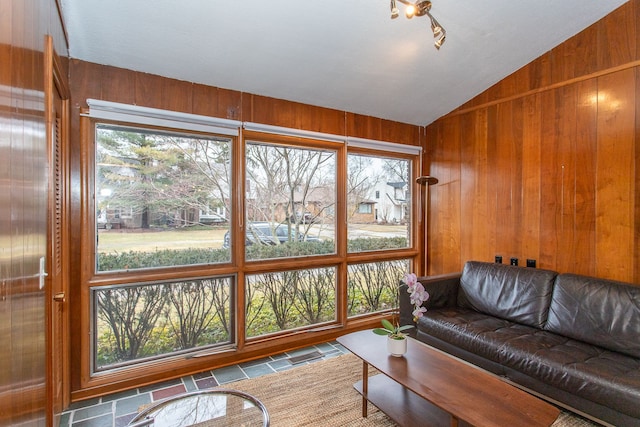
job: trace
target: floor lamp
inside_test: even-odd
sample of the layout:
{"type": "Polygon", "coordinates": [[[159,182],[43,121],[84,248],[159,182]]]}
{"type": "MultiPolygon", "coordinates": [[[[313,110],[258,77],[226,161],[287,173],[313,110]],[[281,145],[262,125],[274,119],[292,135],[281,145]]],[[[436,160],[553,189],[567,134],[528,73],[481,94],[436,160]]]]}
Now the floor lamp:
{"type": "Polygon", "coordinates": [[[429,186],[433,185],[438,183],[438,179],[434,177],[430,176],[421,176],[416,179],[416,183],[425,187],[424,194],[424,213],[423,217],[424,223],[424,258],[423,275],[427,275],[428,269],[428,249],[427,245],[428,233],[428,214],[429,192],[429,186]]]}

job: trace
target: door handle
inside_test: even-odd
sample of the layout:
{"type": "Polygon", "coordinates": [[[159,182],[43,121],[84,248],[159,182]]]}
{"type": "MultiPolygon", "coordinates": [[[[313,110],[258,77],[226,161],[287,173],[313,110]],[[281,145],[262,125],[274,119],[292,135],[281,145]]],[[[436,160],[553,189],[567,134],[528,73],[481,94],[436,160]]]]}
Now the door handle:
{"type": "Polygon", "coordinates": [[[63,292],[58,292],[60,293],[56,293],[53,297],[53,300],[57,302],[64,302],[65,300],[65,293],[63,292]]]}

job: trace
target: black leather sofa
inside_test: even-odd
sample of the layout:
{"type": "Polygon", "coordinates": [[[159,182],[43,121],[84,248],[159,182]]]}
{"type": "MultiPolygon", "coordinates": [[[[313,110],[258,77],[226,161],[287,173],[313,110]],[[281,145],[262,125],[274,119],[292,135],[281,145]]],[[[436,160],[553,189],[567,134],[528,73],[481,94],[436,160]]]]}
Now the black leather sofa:
{"type": "MultiPolygon", "coordinates": [[[[424,306],[429,310],[418,320],[414,335],[417,339],[503,377],[517,385],[567,409],[600,422],[618,426],[640,426],[640,286],[572,274],[559,274],[553,271],[482,262],[468,261],[461,273],[418,278],[431,296],[424,306]]],[[[406,292],[401,292],[400,311],[400,324],[410,324],[412,308],[406,292]]]]}

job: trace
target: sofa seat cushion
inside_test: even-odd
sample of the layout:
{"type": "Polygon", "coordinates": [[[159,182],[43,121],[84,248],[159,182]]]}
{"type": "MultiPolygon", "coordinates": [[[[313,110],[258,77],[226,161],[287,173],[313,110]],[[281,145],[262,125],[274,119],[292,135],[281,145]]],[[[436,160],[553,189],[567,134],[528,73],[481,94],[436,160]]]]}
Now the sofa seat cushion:
{"type": "Polygon", "coordinates": [[[537,329],[485,314],[469,309],[453,307],[427,311],[418,322],[418,330],[429,335],[495,362],[499,361],[501,349],[505,342],[534,333],[537,329]]]}
{"type": "Polygon", "coordinates": [[[523,324],[539,328],[544,327],[548,314],[556,272],[540,269],[525,268],[475,261],[470,261],[465,264],[460,280],[460,287],[458,293],[458,306],[466,308],[472,308],[480,312],[523,324]]]}
{"type": "Polygon", "coordinates": [[[418,321],[418,330],[424,333],[510,369],[514,370],[571,394],[606,406],[636,418],[640,418],[640,368],[640,360],[546,331],[519,324],[464,308],[445,308],[429,311],[418,321]]]}
{"type": "Polygon", "coordinates": [[[640,360],[599,347],[544,331],[538,331],[530,335],[517,337],[504,342],[500,351],[500,363],[557,388],[624,413],[635,418],[640,418],[640,360]]]}

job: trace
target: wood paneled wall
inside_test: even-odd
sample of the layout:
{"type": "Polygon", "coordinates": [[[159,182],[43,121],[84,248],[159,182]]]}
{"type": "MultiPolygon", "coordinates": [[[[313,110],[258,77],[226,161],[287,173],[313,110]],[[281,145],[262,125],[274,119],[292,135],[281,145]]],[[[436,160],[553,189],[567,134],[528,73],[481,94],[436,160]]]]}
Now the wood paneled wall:
{"type": "Polygon", "coordinates": [[[44,44],[47,33],[53,37],[57,51],[62,56],[67,56],[67,44],[55,0],[0,0],[0,340],[2,347],[0,354],[0,426],[19,425],[44,425],[52,420],[46,418],[45,401],[46,372],[45,321],[45,291],[38,287],[39,259],[46,256],[47,232],[48,151],[45,125],[44,98],[44,44]]]}
{"type": "Polygon", "coordinates": [[[431,188],[428,250],[430,275],[459,271],[466,260],[494,261],[494,255],[502,255],[504,263],[517,256],[522,267],[528,259],[536,259],[537,267],[632,282],[640,285],[640,0],[631,0],[608,16],[516,72],[448,115],[426,128],[427,167],[429,173],[439,179],[439,183],[431,188]]]}
{"type": "MultiPolygon", "coordinates": [[[[144,73],[79,61],[74,59],[71,63],[71,80],[73,103],[77,109],[86,106],[86,99],[91,98],[216,117],[347,136],[381,140],[419,146],[423,141],[423,128],[417,126],[331,109],[182,81],[144,73]]],[[[74,117],[76,122],[80,119],[76,110],[74,117]]],[[[73,128],[77,130],[77,123],[73,128]]]]}

